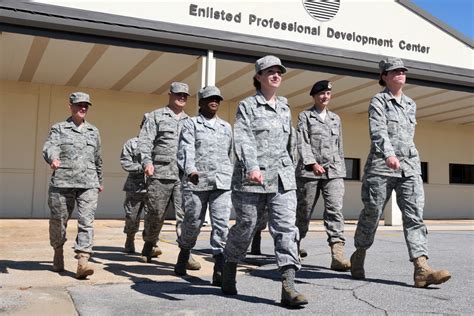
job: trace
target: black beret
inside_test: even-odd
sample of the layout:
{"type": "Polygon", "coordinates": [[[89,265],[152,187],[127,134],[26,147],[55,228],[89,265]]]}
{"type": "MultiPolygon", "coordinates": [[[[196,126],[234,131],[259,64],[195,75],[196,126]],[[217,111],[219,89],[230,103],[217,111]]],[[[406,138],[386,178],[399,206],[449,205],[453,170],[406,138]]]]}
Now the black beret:
{"type": "Polygon", "coordinates": [[[332,85],[330,81],[326,80],[322,80],[317,82],[313,85],[313,86],[310,92],[311,97],[312,96],[322,91],[326,90],[330,90],[332,89],[332,85]]]}

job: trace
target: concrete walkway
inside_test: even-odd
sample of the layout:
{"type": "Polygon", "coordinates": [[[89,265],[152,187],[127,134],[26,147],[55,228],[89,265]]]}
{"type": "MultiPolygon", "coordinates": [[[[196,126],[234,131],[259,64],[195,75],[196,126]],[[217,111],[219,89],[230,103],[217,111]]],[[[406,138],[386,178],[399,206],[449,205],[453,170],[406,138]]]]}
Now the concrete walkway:
{"type": "MultiPolygon", "coordinates": [[[[203,267],[200,271],[191,271],[189,277],[181,278],[174,276],[173,269],[179,251],[175,241],[174,222],[168,221],[164,227],[160,244],[164,254],[150,264],[141,262],[138,255],[129,255],[122,253],[124,238],[122,220],[96,220],[95,225],[95,241],[93,261],[95,274],[86,280],[76,280],[74,276],[77,263],[72,249],[76,232],[76,220],[70,220],[67,235],[69,239],[65,247],[65,272],[59,274],[51,271],[53,251],[48,243],[48,220],[0,220],[0,314],[13,315],[78,315],[173,314],[199,315],[204,314],[286,314],[290,312],[278,305],[280,290],[279,275],[274,264],[272,239],[267,232],[263,234],[263,250],[266,255],[257,257],[249,256],[244,264],[239,266],[238,287],[240,295],[233,297],[222,296],[220,290],[209,285],[213,265],[209,249],[209,227],[203,228],[194,255],[203,267]]],[[[412,287],[413,266],[408,262],[401,227],[380,226],[374,245],[368,253],[366,264],[368,280],[364,281],[351,280],[350,273],[338,273],[327,269],[330,259],[322,221],[312,221],[311,230],[303,244],[310,254],[303,262],[303,269],[297,273],[298,288],[309,297],[310,303],[307,307],[293,312],[304,314],[378,314],[421,313],[474,314],[474,285],[474,221],[428,221],[431,263],[434,268],[448,268],[453,274],[453,278],[446,284],[430,289],[416,289],[412,287]]],[[[346,221],[347,256],[353,251],[353,241],[354,221],[346,221]]],[[[137,250],[141,250],[143,243],[140,237],[136,239],[137,250]]]]}

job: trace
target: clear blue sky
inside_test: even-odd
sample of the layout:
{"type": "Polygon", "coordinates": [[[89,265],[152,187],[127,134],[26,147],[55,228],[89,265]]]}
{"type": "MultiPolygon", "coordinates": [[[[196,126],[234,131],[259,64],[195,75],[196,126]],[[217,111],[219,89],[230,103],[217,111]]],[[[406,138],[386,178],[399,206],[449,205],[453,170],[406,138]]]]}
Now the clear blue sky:
{"type": "Polygon", "coordinates": [[[471,39],[474,39],[474,0],[410,0],[416,5],[429,13],[448,25],[471,39]]]}

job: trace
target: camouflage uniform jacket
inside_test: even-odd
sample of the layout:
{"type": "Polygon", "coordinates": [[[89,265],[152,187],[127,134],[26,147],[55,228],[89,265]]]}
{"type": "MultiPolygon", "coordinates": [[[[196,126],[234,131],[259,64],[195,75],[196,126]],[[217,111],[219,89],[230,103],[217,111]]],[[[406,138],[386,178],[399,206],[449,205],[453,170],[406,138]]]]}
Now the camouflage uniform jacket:
{"type": "Polygon", "coordinates": [[[182,181],[184,190],[205,191],[218,189],[223,190],[230,190],[233,168],[233,155],[232,132],[231,127],[229,123],[217,117],[214,125],[211,125],[201,114],[184,122],[180,138],[178,150],[178,166],[184,173],[182,181]],[[187,176],[193,172],[197,172],[199,176],[199,182],[196,186],[187,180],[187,176]]]}
{"type": "Polygon", "coordinates": [[[421,174],[420,157],[413,141],[415,131],[416,119],[416,104],[412,99],[403,94],[399,104],[387,88],[373,97],[370,103],[368,112],[369,116],[369,129],[371,141],[371,146],[365,167],[365,173],[396,177],[417,175],[421,174]],[[386,166],[385,161],[389,156],[396,156],[400,162],[400,168],[397,170],[393,170],[386,166]]]}
{"type": "Polygon", "coordinates": [[[235,148],[236,158],[232,182],[232,189],[238,191],[260,193],[278,193],[278,182],[280,177],[284,190],[291,190],[296,189],[294,158],[296,137],[292,125],[291,114],[287,99],[283,97],[276,97],[275,109],[271,107],[260,92],[241,101],[238,107],[234,129],[235,148]],[[263,185],[249,181],[247,177],[250,171],[261,170],[264,181],[263,185]]]}
{"type": "Polygon", "coordinates": [[[158,109],[150,113],[141,130],[138,142],[138,146],[141,157],[141,162],[143,167],[151,163],[153,163],[155,169],[152,178],[175,180],[179,180],[179,175],[176,156],[177,154],[178,139],[181,129],[183,121],[190,119],[186,113],[182,112],[179,120],[168,106],[166,107],[158,109]]]}
{"type": "Polygon", "coordinates": [[[145,177],[143,169],[140,162],[140,156],[138,152],[138,137],[134,137],[126,142],[123,147],[120,158],[120,162],[123,169],[128,172],[128,176],[124,185],[123,191],[132,192],[146,192],[145,183],[145,177]]]}
{"type": "Polygon", "coordinates": [[[320,117],[313,106],[312,108],[302,112],[298,115],[297,136],[297,145],[299,157],[298,164],[296,168],[296,176],[299,177],[322,179],[341,178],[346,176],[346,172],[344,158],[342,132],[341,121],[338,115],[328,110],[325,120],[320,117]],[[316,163],[320,165],[327,171],[322,176],[316,176],[308,166],[316,163]]]}
{"type": "Polygon", "coordinates": [[[46,162],[50,165],[54,159],[60,160],[60,165],[58,169],[53,172],[50,184],[52,187],[65,188],[97,188],[103,184],[102,168],[101,147],[100,137],[98,129],[91,124],[85,121],[79,130],[70,117],[65,121],[53,125],[51,129],[48,137],[43,147],[43,156],[46,162]]]}

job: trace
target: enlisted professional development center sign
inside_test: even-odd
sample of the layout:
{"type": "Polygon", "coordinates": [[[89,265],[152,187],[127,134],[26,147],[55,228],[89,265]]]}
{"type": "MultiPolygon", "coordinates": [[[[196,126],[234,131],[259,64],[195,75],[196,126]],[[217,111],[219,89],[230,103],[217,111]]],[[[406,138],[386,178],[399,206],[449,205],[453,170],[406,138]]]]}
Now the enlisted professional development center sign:
{"type": "MultiPolygon", "coordinates": [[[[301,24],[297,21],[285,20],[278,20],[277,18],[261,16],[256,13],[251,13],[243,16],[242,12],[230,12],[220,8],[212,6],[201,7],[193,3],[189,5],[189,16],[211,20],[219,20],[228,22],[232,24],[246,24],[252,27],[266,29],[288,33],[294,33],[316,38],[325,37],[329,39],[354,43],[363,46],[375,46],[393,48],[397,47],[401,50],[424,54],[429,54],[430,46],[420,43],[411,43],[404,39],[401,39],[395,42],[393,38],[374,36],[370,34],[364,34],[343,30],[336,29],[328,26],[320,25],[316,26],[301,24]]],[[[333,18],[337,12],[339,7],[339,0],[303,0],[304,7],[311,16],[319,21],[327,21],[333,18]],[[328,3],[334,3],[330,6],[328,3]]],[[[283,36],[288,34],[282,34],[283,36]]]]}
{"type": "Polygon", "coordinates": [[[46,3],[112,14],[197,27],[202,31],[201,36],[207,36],[206,29],[210,29],[319,46],[383,55],[394,56],[414,60],[469,69],[473,69],[472,48],[455,38],[393,0],[362,1],[356,0],[224,0],[207,1],[199,0],[137,0],[133,1],[103,0],[96,1],[88,0],[77,1],[73,0],[42,0],[37,2],[46,3]]]}

